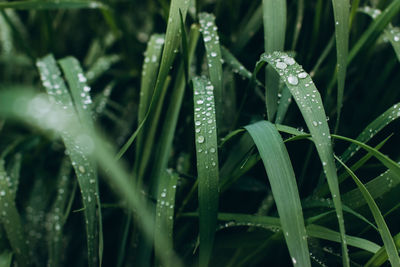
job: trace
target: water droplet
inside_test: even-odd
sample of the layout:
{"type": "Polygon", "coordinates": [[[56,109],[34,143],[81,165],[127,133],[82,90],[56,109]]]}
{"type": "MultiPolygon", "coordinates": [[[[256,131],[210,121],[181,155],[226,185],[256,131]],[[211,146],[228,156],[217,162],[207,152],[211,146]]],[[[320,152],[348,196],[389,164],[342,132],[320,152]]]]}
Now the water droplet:
{"type": "Polygon", "coordinates": [[[198,143],[202,144],[200,143],[204,143],[205,139],[204,136],[200,136],[202,135],[198,136],[198,137],[197,139],[198,143]]]}
{"type": "Polygon", "coordinates": [[[6,193],[3,189],[1,192],[0,190],[0,194],[1,196],[5,196],[6,194],[6,193]]]}
{"type": "Polygon", "coordinates": [[[292,259],[293,264],[296,264],[297,262],[297,261],[293,256],[292,259]]]}
{"type": "Polygon", "coordinates": [[[78,168],[81,173],[84,173],[85,171],[85,170],[84,166],[79,166],[78,168]]]}
{"type": "Polygon", "coordinates": [[[196,103],[200,105],[204,103],[204,101],[200,99],[199,101],[198,99],[196,103]]]}
{"type": "Polygon", "coordinates": [[[297,75],[297,76],[302,79],[307,77],[307,73],[306,72],[302,72],[297,75]]]}
{"type": "Polygon", "coordinates": [[[210,153],[215,153],[216,151],[216,149],[214,148],[210,148],[210,153]]]}
{"type": "Polygon", "coordinates": [[[291,65],[295,64],[295,60],[293,58],[289,57],[285,57],[284,60],[284,61],[287,65],[291,65]]]}
{"type": "Polygon", "coordinates": [[[211,57],[216,57],[217,55],[217,53],[215,52],[211,52],[211,57]]]}
{"type": "Polygon", "coordinates": [[[317,125],[319,124],[315,121],[312,122],[315,127],[319,126],[317,125]]]}
{"type": "Polygon", "coordinates": [[[298,83],[298,78],[296,76],[290,75],[289,76],[287,79],[288,83],[292,85],[297,85],[298,83]]]}
{"type": "Polygon", "coordinates": [[[283,70],[286,69],[287,66],[288,65],[282,62],[277,62],[276,65],[276,67],[283,70]]]}

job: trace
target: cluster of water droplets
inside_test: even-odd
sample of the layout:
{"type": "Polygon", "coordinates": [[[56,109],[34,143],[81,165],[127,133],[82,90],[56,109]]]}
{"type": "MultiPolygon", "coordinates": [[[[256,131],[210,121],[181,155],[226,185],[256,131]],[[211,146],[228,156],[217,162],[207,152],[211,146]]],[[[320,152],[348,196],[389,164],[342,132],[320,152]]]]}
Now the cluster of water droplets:
{"type": "Polygon", "coordinates": [[[160,58],[162,48],[165,41],[165,39],[164,35],[156,34],[152,35],[148,43],[147,49],[144,53],[144,61],[142,69],[142,77],[146,76],[147,72],[147,68],[148,69],[150,65],[155,65],[150,67],[152,68],[156,68],[159,64],[159,56],[160,58]]]}
{"type": "Polygon", "coordinates": [[[194,108],[195,106],[194,118],[196,141],[196,147],[198,153],[203,153],[208,155],[207,159],[206,168],[213,167],[217,167],[217,148],[213,146],[209,147],[211,143],[217,144],[216,138],[217,134],[216,131],[215,112],[214,93],[214,88],[210,81],[207,80],[206,86],[196,86],[194,93],[194,108]]]}
{"type": "Polygon", "coordinates": [[[199,20],[201,28],[200,27],[200,32],[202,32],[203,36],[203,40],[205,44],[207,52],[208,66],[208,67],[212,67],[213,63],[215,65],[214,60],[218,60],[218,57],[222,64],[223,62],[220,55],[219,38],[217,31],[218,29],[215,23],[215,16],[211,14],[206,13],[202,13],[200,14],[199,15],[199,20]]]}

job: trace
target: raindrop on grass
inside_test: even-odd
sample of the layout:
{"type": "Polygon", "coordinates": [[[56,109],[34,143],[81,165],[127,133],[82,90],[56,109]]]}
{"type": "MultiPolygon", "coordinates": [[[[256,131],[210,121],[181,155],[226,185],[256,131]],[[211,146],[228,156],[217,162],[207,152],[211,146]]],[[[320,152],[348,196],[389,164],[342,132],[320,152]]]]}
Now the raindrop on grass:
{"type": "Polygon", "coordinates": [[[292,85],[297,85],[298,83],[299,82],[297,77],[292,75],[288,75],[290,76],[287,78],[288,83],[292,85]]]}
{"type": "Polygon", "coordinates": [[[202,135],[198,136],[197,141],[197,142],[201,144],[202,142],[203,144],[205,140],[204,136],[200,136],[202,135]]]}

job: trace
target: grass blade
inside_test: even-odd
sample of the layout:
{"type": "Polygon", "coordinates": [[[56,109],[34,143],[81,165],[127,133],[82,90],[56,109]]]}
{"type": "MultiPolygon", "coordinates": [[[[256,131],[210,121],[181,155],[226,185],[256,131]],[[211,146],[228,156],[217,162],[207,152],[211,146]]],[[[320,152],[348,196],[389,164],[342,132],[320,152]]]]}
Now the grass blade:
{"type": "Polygon", "coordinates": [[[40,10],[45,9],[43,10],[60,9],[81,9],[86,8],[91,9],[104,8],[107,6],[100,2],[94,1],[78,1],[80,0],[69,1],[68,0],[56,1],[30,0],[32,1],[23,1],[1,2],[0,5],[0,9],[11,8],[21,10],[29,10],[31,9],[36,10],[40,10]]]}
{"type": "Polygon", "coordinates": [[[339,224],[339,227],[342,238],[343,265],[348,267],[349,261],[345,237],[345,230],[338,182],[336,168],[333,156],[333,152],[330,133],[322,103],[321,97],[310,77],[295,61],[295,60],[284,53],[279,52],[275,52],[271,54],[263,54],[259,62],[256,67],[255,74],[259,71],[263,64],[267,62],[279,73],[292,94],[297,104],[310,131],[318,153],[321,160],[323,169],[327,179],[332,196],[339,224]]]}
{"type": "Polygon", "coordinates": [[[266,170],[271,185],[271,189],[274,197],[287,245],[294,265],[298,264],[301,266],[311,266],[302,210],[296,180],[293,169],[291,165],[289,156],[285,147],[282,139],[275,127],[270,123],[265,121],[261,121],[254,124],[249,125],[245,127],[251,136],[258,149],[266,170]]]}
{"type": "Polygon", "coordinates": [[[384,219],[377,205],[373,199],[371,195],[363,184],[349,167],[348,167],[336,156],[336,160],[343,166],[353,179],[357,186],[361,192],[370,209],[377,224],[379,231],[387,252],[390,262],[392,266],[400,266],[400,259],[397,250],[396,246],[388,228],[384,219]]]}
{"type": "MultiPolygon", "coordinates": [[[[382,266],[388,258],[388,256],[386,252],[386,248],[384,247],[383,247],[377,251],[373,257],[367,262],[365,266],[368,267],[375,267],[382,266]]],[[[395,242],[397,247],[400,247],[400,233],[394,237],[395,242]]]]}
{"type": "Polygon", "coordinates": [[[217,116],[217,124],[221,126],[223,115],[223,103],[222,101],[224,96],[223,85],[223,79],[221,50],[219,42],[219,38],[217,30],[217,26],[215,24],[215,19],[214,15],[206,13],[200,13],[199,16],[200,27],[201,25],[200,31],[202,32],[204,44],[205,44],[209,74],[210,80],[215,89],[214,93],[217,116]]]}
{"type": "Polygon", "coordinates": [[[203,78],[193,78],[194,98],[194,110],[195,132],[198,181],[199,217],[200,239],[199,266],[208,266],[210,260],[213,247],[214,237],[217,221],[219,190],[219,177],[218,156],[217,133],[214,97],[213,92],[214,88],[210,81],[203,78]]]}
{"type": "Polygon", "coordinates": [[[86,73],[85,75],[88,79],[88,83],[91,84],[97,80],[102,75],[107,71],[108,71],[111,66],[121,60],[120,56],[116,54],[111,54],[113,55],[107,55],[97,58],[97,59],[86,73]]]}
{"type": "Polygon", "coordinates": [[[337,59],[337,78],[338,82],[337,103],[337,117],[335,131],[336,133],[339,126],[342,105],[343,103],[343,97],[345,84],[347,61],[348,50],[349,36],[349,28],[350,6],[350,0],[332,0],[333,10],[334,10],[335,30],[336,45],[337,59]]]}

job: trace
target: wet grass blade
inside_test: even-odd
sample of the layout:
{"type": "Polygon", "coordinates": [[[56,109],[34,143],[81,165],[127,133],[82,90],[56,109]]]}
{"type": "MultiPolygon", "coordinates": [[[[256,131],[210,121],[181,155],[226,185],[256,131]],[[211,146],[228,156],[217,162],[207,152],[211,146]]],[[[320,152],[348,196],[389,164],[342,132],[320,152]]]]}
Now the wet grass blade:
{"type": "Polygon", "coordinates": [[[350,175],[353,179],[363,196],[368,205],[371,212],[372,213],[377,225],[386,250],[389,258],[389,260],[392,266],[400,266],[400,259],[397,250],[396,246],[384,219],[378,207],[373,198],[367,189],[359,179],[350,168],[345,165],[337,156],[336,159],[345,169],[350,175]]]}
{"type": "Polygon", "coordinates": [[[336,49],[337,57],[337,80],[338,84],[337,99],[337,117],[335,131],[336,133],[339,126],[342,104],[343,106],[343,97],[345,84],[347,61],[348,50],[349,36],[349,28],[350,6],[350,0],[332,0],[333,9],[334,13],[335,27],[336,49]]]}
{"type": "Polygon", "coordinates": [[[261,121],[244,127],[248,131],[257,147],[264,164],[267,173],[271,188],[277,208],[286,241],[293,264],[298,264],[301,266],[311,266],[302,210],[296,180],[289,156],[285,147],[282,139],[275,127],[270,123],[266,121],[261,121]]]}
{"type": "Polygon", "coordinates": [[[0,2],[0,9],[10,8],[22,10],[39,10],[44,9],[48,10],[55,9],[81,9],[86,8],[91,9],[104,8],[107,6],[100,2],[94,1],[78,1],[80,0],[69,1],[66,0],[56,1],[30,0],[32,1],[20,1],[4,2],[0,2]]]}
{"type": "Polygon", "coordinates": [[[181,16],[185,22],[188,6],[189,8],[189,1],[185,0],[172,0],[171,2],[167,28],[165,36],[165,43],[162,54],[160,66],[155,85],[155,89],[150,102],[149,108],[142,121],[138,127],[125,144],[121,148],[116,157],[118,160],[126,152],[133,142],[150,114],[154,112],[157,106],[159,106],[159,99],[162,93],[163,88],[176,54],[179,48],[181,40],[181,16]]]}
{"type": "Polygon", "coordinates": [[[293,58],[289,57],[286,53],[275,52],[271,54],[263,54],[260,60],[257,64],[254,75],[257,73],[265,62],[269,63],[279,74],[289,89],[295,100],[310,131],[318,153],[321,160],[323,169],[326,176],[333,200],[338,220],[340,232],[342,237],[343,266],[349,266],[349,261],[345,237],[345,230],[338,182],[336,168],[334,160],[330,133],[322,103],[321,97],[309,75],[297,64],[293,58]]]}
{"type": "Polygon", "coordinates": [[[9,177],[5,170],[4,161],[3,159],[0,159],[0,204],[2,208],[1,210],[0,219],[5,231],[11,247],[17,259],[18,265],[25,266],[29,266],[29,255],[25,237],[24,230],[20,216],[15,203],[15,196],[13,192],[12,182],[9,177]]]}
{"type": "Polygon", "coordinates": [[[199,78],[195,77],[193,80],[194,96],[194,109],[195,135],[198,181],[199,217],[200,239],[199,266],[208,266],[211,257],[217,220],[219,193],[219,177],[218,156],[217,133],[215,108],[214,97],[214,87],[211,82],[204,78],[199,78]]]}
{"type": "MultiPolygon", "coordinates": [[[[87,236],[89,266],[95,266],[99,264],[102,244],[101,243],[102,236],[101,229],[101,214],[98,190],[98,183],[97,170],[92,161],[87,154],[89,150],[93,150],[93,143],[89,142],[90,136],[83,134],[74,139],[66,134],[61,134],[62,138],[69,155],[78,180],[81,191],[85,217],[87,236]]],[[[42,82],[49,96],[56,104],[59,108],[68,111],[70,116],[79,118],[79,125],[92,131],[93,125],[90,113],[90,107],[91,99],[89,94],[90,88],[85,84],[86,80],[77,60],[73,58],[69,58],[63,59],[60,63],[66,75],[66,77],[70,85],[71,93],[74,99],[74,103],[61,76],[60,71],[52,55],[49,55],[37,61],[37,65],[41,76],[42,82]]]]}
{"type": "MultiPolygon", "coordinates": [[[[158,243],[160,238],[166,235],[168,240],[168,245],[173,249],[173,234],[174,218],[175,196],[178,179],[178,175],[169,171],[165,171],[163,179],[159,179],[162,184],[160,184],[161,189],[157,201],[156,215],[155,224],[155,233],[154,242],[158,243]]],[[[156,255],[161,255],[161,252],[156,253],[156,255]]],[[[173,266],[168,264],[167,264],[167,266],[173,266]]]]}
{"type": "Polygon", "coordinates": [[[116,54],[111,54],[113,55],[107,55],[97,58],[96,60],[90,68],[86,73],[85,76],[86,76],[88,80],[88,84],[91,84],[97,80],[102,75],[107,71],[109,70],[111,66],[121,60],[120,56],[116,54]]]}
{"type": "Polygon", "coordinates": [[[224,97],[223,84],[222,59],[218,33],[214,15],[206,13],[199,13],[200,30],[203,36],[203,40],[205,45],[206,50],[207,62],[209,73],[210,80],[215,89],[214,91],[215,101],[217,116],[217,124],[221,126],[223,115],[223,95],[224,97]]]}
{"type": "MultiPolygon", "coordinates": [[[[385,246],[378,250],[372,258],[364,265],[367,267],[377,267],[381,266],[387,261],[388,257],[385,246]]],[[[400,233],[395,236],[394,235],[394,240],[397,247],[399,248],[400,246],[400,233]]]]}
{"type": "MultiPolygon", "coordinates": [[[[263,6],[262,4],[263,14],[264,36],[264,47],[265,53],[271,53],[275,51],[283,51],[284,49],[286,26],[286,1],[263,0],[263,6]]],[[[266,91],[265,95],[268,120],[272,121],[275,115],[278,105],[279,77],[273,69],[268,66],[265,72],[265,85],[266,91]]]]}

